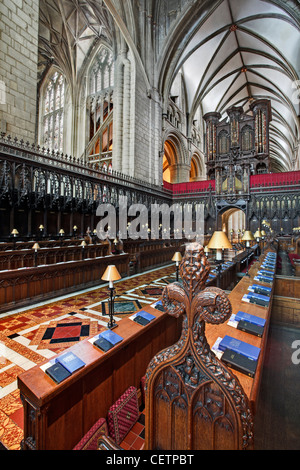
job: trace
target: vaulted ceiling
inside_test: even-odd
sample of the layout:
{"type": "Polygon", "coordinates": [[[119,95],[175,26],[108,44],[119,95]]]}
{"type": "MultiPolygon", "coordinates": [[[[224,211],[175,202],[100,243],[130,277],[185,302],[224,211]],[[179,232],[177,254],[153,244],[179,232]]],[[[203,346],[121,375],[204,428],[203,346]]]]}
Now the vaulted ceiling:
{"type": "Polygon", "coordinates": [[[283,169],[292,169],[292,159],[300,138],[299,119],[299,97],[300,61],[300,17],[292,16],[285,10],[268,1],[256,0],[224,0],[208,14],[183,51],[177,66],[177,70],[182,69],[185,80],[189,111],[191,115],[200,104],[203,113],[217,111],[226,117],[226,109],[234,105],[243,106],[245,111],[249,112],[249,106],[252,100],[266,98],[271,100],[273,118],[270,129],[271,158],[276,162],[274,166],[283,169]]]}
{"type": "MultiPolygon", "coordinates": [[[[252,100],[266,98],[271,99],[272,117],[270,132],[271,156],[275,170],[293,170],[293,162],[300,139],[299,111],[300,57],[300,9],[298,0],[220,0],[196,2],[189,0],[151,0],[121,3],[115,0],[120,16],[124,19],[123,34],[125,29],[129,45],[135,43],[136,50],[147,50],[145,44],[140,48],[141,41],[147,42],[147,36],[143,37],[142,28],[138,32],[140,21],[133,16],[144,15],[143,8],[147,8],[147,19],[162,7],[173,19],[173,32],[185,12],[205,4],[199,17],[189,15],[191,31],[183,30],[179,39],[180,48],[172,44],[172,27],[168,31],[164,42],[174,49],[170,53],[173,78],[181,70],[185,80],[188,111],[192,117],[199,105],[203,114],[210,111],[218,111],[225,117],[227,108],[233,105],[243,106],[247,113],[252,100]]],[[[39,52],[40,56],[39,71],[41,77],[51,62],[57,63],[71,80],[76,80],[78,72],[95,43],[101,38],[113,45],[115,27],[112,16],[106,7],[115,4],[110,0],[40,0],[39,52]]],[[[153,30],[155,34],[160,35],[157,25],[153,30]]],[[[158,57],[154,60],[164,61],[164,57],[158,57]]]]}
{"type": "Polygon", "coordinates": [[[84,61],[88,55],[94,43],[101,38],[111,42],[112,38],[112,20],[102,0],[40,0],[39,44],[39,72],[41,77],[51,62],[55,63],[61,67],[69,79],[75,79],[84,61]]]}

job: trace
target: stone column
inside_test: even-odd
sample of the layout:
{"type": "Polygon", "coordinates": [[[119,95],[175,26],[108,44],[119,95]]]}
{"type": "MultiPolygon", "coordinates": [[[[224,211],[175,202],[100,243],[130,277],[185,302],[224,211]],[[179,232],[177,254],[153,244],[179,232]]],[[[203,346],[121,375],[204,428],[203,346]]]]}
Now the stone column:
{"type": "Polygon", "coordinates": [[[170,181],[174,184],[176,183],[189,182],[190,170],[190,166],[186,164],[177,164],[169,166],[170,174],[170,181]]]}

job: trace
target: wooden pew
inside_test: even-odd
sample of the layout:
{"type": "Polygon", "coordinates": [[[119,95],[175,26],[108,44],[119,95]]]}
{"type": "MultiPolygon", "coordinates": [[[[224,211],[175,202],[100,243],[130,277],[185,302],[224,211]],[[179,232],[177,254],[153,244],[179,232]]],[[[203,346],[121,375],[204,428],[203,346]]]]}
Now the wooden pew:
{"type": "Polygon", "coordinates": [[[102,282],[101,278],[108,264],[115,264],[122,276],[128,276],[129,255],[125,254],[116,255],[75,261],[63,262],[50,265],[41,265],[36,267],[22,268],[9,271],[5,270],[0,273],[0,312],[6,312],[14,308],[24,306],[30,303],[52,298],[56,296],[74,292],[73,290],[98,285],[102,282]]]}
{"type": "MultiPolygon", "coordinates": [[[[102,353],[86,339],[70,349],[85,362],[86,366],[57,386],[38,366],[18,376],[18,383],[24,407],[24,449],[71,449],[100,417],[105,416],[110,405],[132,384],[140,389],[140,381],[154,355],[177,342],[181,331],[181,318],[177,319],[148,306],[144,309],[155,315],[156,319],[145,327],[135,324],[128,318],[121,320],[116,331],[124,340],[107,353],[102,353]]],[[[232,306],[232,314],[241,310],[267,319],[263,337],[259,338],[231,327],[226,322],[220,325],[206,325],[206,335],[209,345],[213,346],[218,337],[222,337],[226,334],[261,348],[257,371],[254,378],[232,370],[248,399],[254,419],[257,406],[272,305],[272,298],[268,308],[259,307],[255,305],[242,303],[241,298],[247,291],[248,286],[252,283],[263,257],[249,269],[250,278],[244,277],[229,295],[232,306]]],[[[151,420],[149,413],[147,419],[151,420]]]]}
{"type": "Polygon", "coordinates": [[[121,320],[114,331],[125,339],[105,354],[87,340],[82,341],[69,349],[86,363],[85,367],[58,385],[37,366],[21,374],[18,378],[18,384],[24,408],[24,439],[23,446],[24,450],[70,450],[100,417],[105,417],[109,408],[129,386],[133,385],[140,390],[140,382],[150,360],[161,349],[177,341],[181,330],[181,320],[177,320],[149,306],[144,309],[155,315],[156,319],[144,327],[127,318],[121,320]]]}

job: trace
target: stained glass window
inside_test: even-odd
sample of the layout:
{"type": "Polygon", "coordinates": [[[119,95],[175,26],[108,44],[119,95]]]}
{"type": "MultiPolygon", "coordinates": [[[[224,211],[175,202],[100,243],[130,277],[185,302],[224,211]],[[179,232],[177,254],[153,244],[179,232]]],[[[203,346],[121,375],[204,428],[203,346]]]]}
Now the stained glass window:
{"type": "Polygon", "coordinates": [[[43,143],[44,147],[54,151],[63,152],[63,130],[64,118],[63,111],[64,113],[65,85],[64,76],[56,72],[49,78],[44,98],[44,108],[43,131],[43,143]]]}

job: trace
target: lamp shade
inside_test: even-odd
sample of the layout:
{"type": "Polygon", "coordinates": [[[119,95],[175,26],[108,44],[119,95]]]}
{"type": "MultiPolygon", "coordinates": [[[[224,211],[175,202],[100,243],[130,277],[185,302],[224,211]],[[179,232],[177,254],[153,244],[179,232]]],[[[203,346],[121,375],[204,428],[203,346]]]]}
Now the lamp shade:
{"type": "Polygon", "coordinates": [[[266,233],[263,229],[261,232],[261,236],[264,237],[266,236],[266,233]]]}
{"type": "Polygon", "coordinates": [[[40,247],[38,243],[35,243],[32,248],[35,250],[41,249],[40,248],[40,247]]]}
{"type": "Polygon", "coordinates": [[[205,246],[204,251],[205,253],[209,253],[210,250],[209,250],[208,246],[205,246]]]}
{"type": "Polygon", "coordinates": [[[209,242],[207,246],[208,249],[230,249],[233,247],[232,246],[226,235],[223,231],[215,231],[209,242]]]}
{"type": "Polygon", "coordinates": [[[86,245],[86,242],[83,240],[81,243],[81,247],[83,247],[83,249],[86,245]]]}
{"type": "Polygon", "coordinates": [[[261,236],[261,232],[259,228],[255,233],[254,236],[256,238],[261,238],[262,234],[261,236]]]}
{"type": "Polygon", "coordinates": [[[63,229],[60,229],[59,233],[62,234],[64,234],[65,233],[63,229]]]}
{"type": "Polygon", "coordinates": [[[19,233],[17,229],[13,229],[11,233],[13,235],[18,235],[19,233]]]}
{"type": "Polygon", "coordinates": [[[115,265],[108,265],[101,279],[107,281],[115,281],[121,279],[121,276],[117,269],[115,265]]]}
{"type": "Polygon", "coordinates": [[[182,256],[180,252],[176,252],[173,257],[172,260],[173,261],[180,262],[182,260],[182,256]]]}
{"type": "Polygon", "coordinates": [[[44,228],[43,224],[42,226],[41,224],[39,227],[40,230],[43,230],[44,228]]]}
{"type": "Polygon", "coordinates": [[[255,240],[255,239],[251,231],[245,231],[245,232],[242,239],[244,241],[250,241],[255,240]]]}

